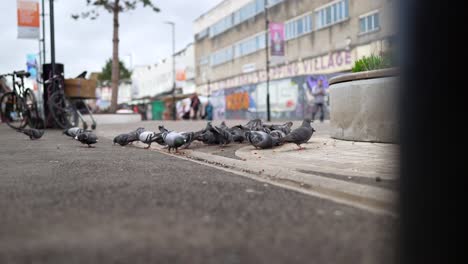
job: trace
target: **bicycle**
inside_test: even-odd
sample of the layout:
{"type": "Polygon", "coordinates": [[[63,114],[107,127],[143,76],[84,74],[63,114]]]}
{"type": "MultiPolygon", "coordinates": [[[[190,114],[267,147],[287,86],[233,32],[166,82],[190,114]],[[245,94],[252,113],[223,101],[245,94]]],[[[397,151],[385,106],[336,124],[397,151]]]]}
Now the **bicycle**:
{"type": "Polygon", "coordinates": [[[7,124],[9,126],[14,129],[22,129],[28,125],[32,128],[40,128],[44,125],[38,110],[36,97],[31,89],[24,86],[24,77],[28,78],[31,74],[29,72],[21,71],[16,71],[9,74],[0,75],[0,79],[8,76],[12,77],[13,88],[11,92],[8,92],[2,95],[0,99],[0,113],[7,124]],[[20,81],[15,80],[19,77],[20,81]]]}
{"type": "MultiPolygon", "coordinates": [[[[84,102],[80,99],[75,99],[67,97],[65,93],[65,89],[64,78],[60,75],[53,75],[44,83],[48,85],[48,108],[52,118],[59,127],[63,129],[79,125],[80,119],[83,124],[83,129],[87,130],[88,126],[84,118],[77,106],[80,103],[84,102]],[[56,89],[52,89],[53,86],[56,89]],[[55,82],[55,85],[52,83],[55,82]]],[[[90,109],[84,104],[87,110],[91,117],[93,124],[92,122],[91,128],[94,130],[96,127],[96,123],[93,117],[92,117],[90,109]]],[[[81,73],[78,77],[84,78],[81,73]]]]}

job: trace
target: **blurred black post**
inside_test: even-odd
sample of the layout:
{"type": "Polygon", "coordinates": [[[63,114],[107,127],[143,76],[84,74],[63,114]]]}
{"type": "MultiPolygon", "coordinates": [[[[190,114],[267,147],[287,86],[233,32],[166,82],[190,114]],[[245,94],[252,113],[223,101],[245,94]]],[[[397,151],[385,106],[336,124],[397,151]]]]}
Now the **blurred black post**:
{"type": "Polygon", "coordinates": [[[46,62],[46,47],[45,38],[46,34],[45,29],[45,0],[42,0],[41,17],[42,15],[42,40],[41,38],[42,46],[42,50],[43,54],[42,59],[43,60],[41,64],[45,64],[46,62]]]}
{"type": "MultiPolygon", "coordinates": [[[[458,75],[454,73],[448,76],[447,71],[456,68],[447,63],[447,58],[451,56],[451,52],[459,51],[454,47],[446,47],[450,38],[447,33],[448,23],[446,16],[457,16],[451,11],[445,10],[450,4],[434,1],[412,0],[399,0],[398,16],[400,47],[399,59],[401,70],[400,108],[401,132],[401,190],[400,194],[401,237],[399,246],[401,257],[399,263],[407,264],[422,263],[449,263],[445,254],[448,247],[448,228],[455,228],[447,224],[451,213],[448,207],[454,202],[447,201],[447,190],[453,192],[458,184],[457,176],[448,172],[454,167],[444,163],[444,157],[456,155],[447,148],[453,142],[457,142],[463,133],[459,134],[463,129],[453,130],[449,117],[458,113],[454,112],[446,114],[449,94],[456,93],[447,82],[458,75]]],[[[460,58],[464,55],[458,54],[453,57],[460,58]]],[[[456,211],[464,211],[461,207],[456,211]]]]}
{"type": "Polygon", "coordinates": [[[269,53],[269,29],[268,8],[268,0],[264,0],[264,11],[266,34],[265,40],[266,54],[266,80],[267,96],[266,100],[267,112],[267,121],[271,121],[270,106],[270,95],[269,91],[270,79],[269,72],[270,68],[269,53]]]}
{"type": "MultiPolygon", "coordinates": [[[[54,26],[54,0],[49,0],[50,12],[49,17],[50,15],[50,32],[51,52],[51,59],[52,71],[52,75],[54,75],[56,74],[55,67],[55,45],[54,26]]],[[[55,84],[56,83],[52,82],[52,90],[55,90],[55,84]]],[[[49,76],[45,76],[46,78],[49,76]]]]}

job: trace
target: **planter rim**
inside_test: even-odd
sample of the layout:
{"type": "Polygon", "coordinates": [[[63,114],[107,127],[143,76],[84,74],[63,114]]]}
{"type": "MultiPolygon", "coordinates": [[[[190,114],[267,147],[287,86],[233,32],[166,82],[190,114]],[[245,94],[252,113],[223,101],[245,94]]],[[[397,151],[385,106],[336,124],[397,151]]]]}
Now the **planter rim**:
{"type": "Polygon", "coordinates": [[[387,77],[391,77],[398,76],[399,74],[399,68],[386,68],[384,69],[374,70],[345,74],[334,77],[329,80],[329,85],[335,84],[338,83],[351,81],[358,80],[369,79],[387,77]]]}

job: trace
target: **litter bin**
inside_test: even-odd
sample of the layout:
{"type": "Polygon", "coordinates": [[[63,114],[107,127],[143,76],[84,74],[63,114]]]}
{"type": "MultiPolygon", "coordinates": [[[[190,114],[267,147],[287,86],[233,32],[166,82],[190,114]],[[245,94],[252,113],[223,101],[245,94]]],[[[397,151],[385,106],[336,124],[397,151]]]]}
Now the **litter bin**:
{"type": "Polygon", "coordinates": [[[162,120],[162,118],[164,110],[164,102],[162,101],[153,101],[152,104],[152,120],[162,120]]]}

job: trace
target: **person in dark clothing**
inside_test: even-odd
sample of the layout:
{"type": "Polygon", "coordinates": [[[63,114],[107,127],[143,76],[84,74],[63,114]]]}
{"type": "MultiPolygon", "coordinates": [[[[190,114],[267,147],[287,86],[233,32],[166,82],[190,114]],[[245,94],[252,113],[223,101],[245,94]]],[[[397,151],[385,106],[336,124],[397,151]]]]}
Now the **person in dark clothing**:
{"type": "Polygon", "coordinates": [[[197,118],[199,108],[200,104],[200,101],[197,95],[195,94],[194,94],[191,99],[191,105],[190,105],[193,112],[193,120],[196,120],[197,118]]]}
{"type": "Polygon", "coordinates": [[[205,112],[204,119],[209,120],[209,121],[213,120],[213,106],[209,100],[208,101],[205,107],[205,112]]]}
{"type": "Polygon", "coordinates": [[[145,121],[146,119],[147,121],[147,105],[145,104],[141,104],[143,105],[139,105],[138,110],[141,116],[141,120],[145,121]]]}

